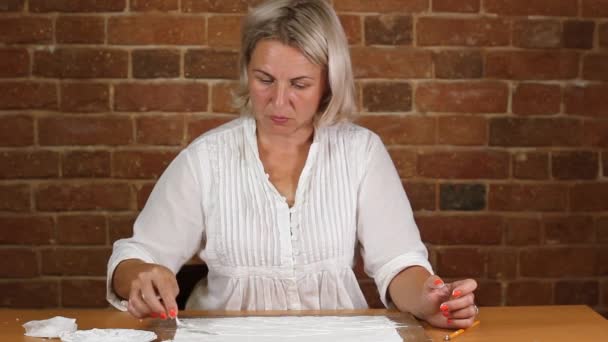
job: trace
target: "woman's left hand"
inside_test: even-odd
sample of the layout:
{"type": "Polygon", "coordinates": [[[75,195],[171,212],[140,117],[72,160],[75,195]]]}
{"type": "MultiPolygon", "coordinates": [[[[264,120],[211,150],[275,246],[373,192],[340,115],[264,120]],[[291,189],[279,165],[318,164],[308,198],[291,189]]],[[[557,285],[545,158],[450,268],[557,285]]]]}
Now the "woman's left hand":
{"type": "Polygon", "coordinates": [[[427,322],[436,327],[457,329],[470,327],[474,322],[478,316],[479,310],[475,304],[474,298],[474,292],[477,287],[476,281],[472,279],[459,280],[451,283],[445,283],[437,276],[429,276],[425,282],[423,293],[423,300],[428,308],[427,313],[424,318],[427,322]]]}

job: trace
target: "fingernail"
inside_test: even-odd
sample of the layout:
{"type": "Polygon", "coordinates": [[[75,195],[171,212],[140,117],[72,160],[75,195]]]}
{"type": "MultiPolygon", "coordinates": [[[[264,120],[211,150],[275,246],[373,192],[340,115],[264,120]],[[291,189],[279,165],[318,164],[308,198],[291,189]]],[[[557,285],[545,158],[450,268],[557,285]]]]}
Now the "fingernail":
{"type": "Polygon", "coordinates": [[[450,324],[453,322],[452,319],[447,319],[447,323],[450,324]]]}
{"type": "Polygon", "coordinates": [[[438,286],[442,284],[443,284],[443,281],[441,279],[437,279],[434,281],[434,285],[438,286]]]}
{"type": "Polygon", "coordinates": [[[440,310],[443,311],[448,311],[449,309],[447,305],[446,304],[442,304],[440,307],[440,310]]]}
{"type": "Polygon", "coordinates": [[[445,311],[441,313],[444,315],[442,316],[448,317],[449,316],[449,312],[445,311]]]}
{"type": "Polygon", "coordinates": [[[153,313],[150,313],[150,317],[153,318],[158,318],[159,316],[159,314],[155,312],[151,312],[153,313]]]}
{"type": "Polygon", "coordinates": [[[453,292],[453,296],[455,297],[459,297],[462,293],[460,290],[456,290],[453,292]]]}
{"type": "Polygon", "coordinates": [[[167,317],[167,315],[163,312],[161,313],[160,314],[160,318],[162,319],[166,319],[167,317]]]}
{"type": "Polygon", "coordinates": [[[177,315],[177,313],[175,309],[171,309],[169,312],[169,316],[172,318],[175,318],[177,315]]]}

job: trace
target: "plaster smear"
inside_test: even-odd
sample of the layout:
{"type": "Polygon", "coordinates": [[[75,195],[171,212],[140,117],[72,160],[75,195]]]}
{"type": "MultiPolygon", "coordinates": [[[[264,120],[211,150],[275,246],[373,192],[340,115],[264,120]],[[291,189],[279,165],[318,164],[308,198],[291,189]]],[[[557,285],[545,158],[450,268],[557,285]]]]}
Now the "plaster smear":
{"type": "Polygon", "coordinates": [[[149,331],[128,329],[93,329],[89,330],[80,330],[70,333],[61,334],[61,341],[64,342],[147,342],[154,341],[158,336],[154,333],[149,331]]]}
{"type": "Polygon", "coordinates": [[[397,332],[396,328],[407,328],[407,325],[394,322],[383,316],[285,316],[281,317],[245,317],[211,318],[181,319],[172,342],[216,341],[227,342],[286,342],[311,341],[311,337],[316,342],[344,342],[348,341],[371,342],[400,342],[404,341],[397,332]]]}

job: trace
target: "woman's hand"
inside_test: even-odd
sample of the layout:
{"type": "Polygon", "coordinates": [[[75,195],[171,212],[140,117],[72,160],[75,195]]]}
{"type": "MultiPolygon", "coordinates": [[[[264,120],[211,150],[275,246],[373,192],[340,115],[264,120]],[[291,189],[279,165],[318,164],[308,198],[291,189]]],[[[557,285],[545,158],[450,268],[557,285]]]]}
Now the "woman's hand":
{"type": "Polygon", "coordinates": [[[146,263],[140,260],[124,260],[119,264],[114,273],[113,285],[116,292],[121,296],[128,299],[128,310],[135,318],[142,318],[150,316],[154,318],[159,317],[165,320],[167,317],[176,318],[178,309],[175,299],[179,292],[179,289],[176,278],[172,271],[165,267],[157,264],[146,263]]]}
{"type": "Polygon", "coordinates": [[[429,308],[424,318],[428,322],[435,327],[448,328],[466,328],[472,325],[478,314],[478,310],[474,300],[474,291],[477,287],[476,281],[472,279],[461,280],[450,283],[445,283],[437,276],[429,276],[424,284],[423,295],[423,300],[426,304],[425,307],[429,308]]]}

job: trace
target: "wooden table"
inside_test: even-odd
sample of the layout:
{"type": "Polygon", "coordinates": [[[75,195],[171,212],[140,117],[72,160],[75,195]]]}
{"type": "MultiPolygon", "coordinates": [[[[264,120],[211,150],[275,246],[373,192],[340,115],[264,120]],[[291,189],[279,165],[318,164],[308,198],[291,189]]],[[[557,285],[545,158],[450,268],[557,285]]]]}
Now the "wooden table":
{"type": "MultiPolygon", "coordinates": [[[[532,306],[530,307],[484,307],[480,309],[481,324],[456,338],[456,341],[465,342],[483,341],[496,342],[507,341],[528,342],[585,341],[608,341],[608,321],[587,306],[532,306]]],[[[45,341],[38,338],[24,337],[22,324],[31,320],[47,319],[58,315],[77,319],[78,329],[107,328],[128,328],[158,331],[174,329],[173,321],[153,320],[149,319],[139,320],[132,318],[129,314],[112,310],[22,310],[0,309],[0,342],[45,341]]],[[[183,317],[237,316],[253,314],[258,315],[312,314],[317,315],[350,315],[354,314],[367,315],[400,315],[396,312],[387,310],[354,310],[348,311],[260,312],[251,313],[187,311],[179,314],[183,317]]],[[[426,335],[434,341],[441,341],[449,330],[437,329],[425,325],[426,335]]]]}

